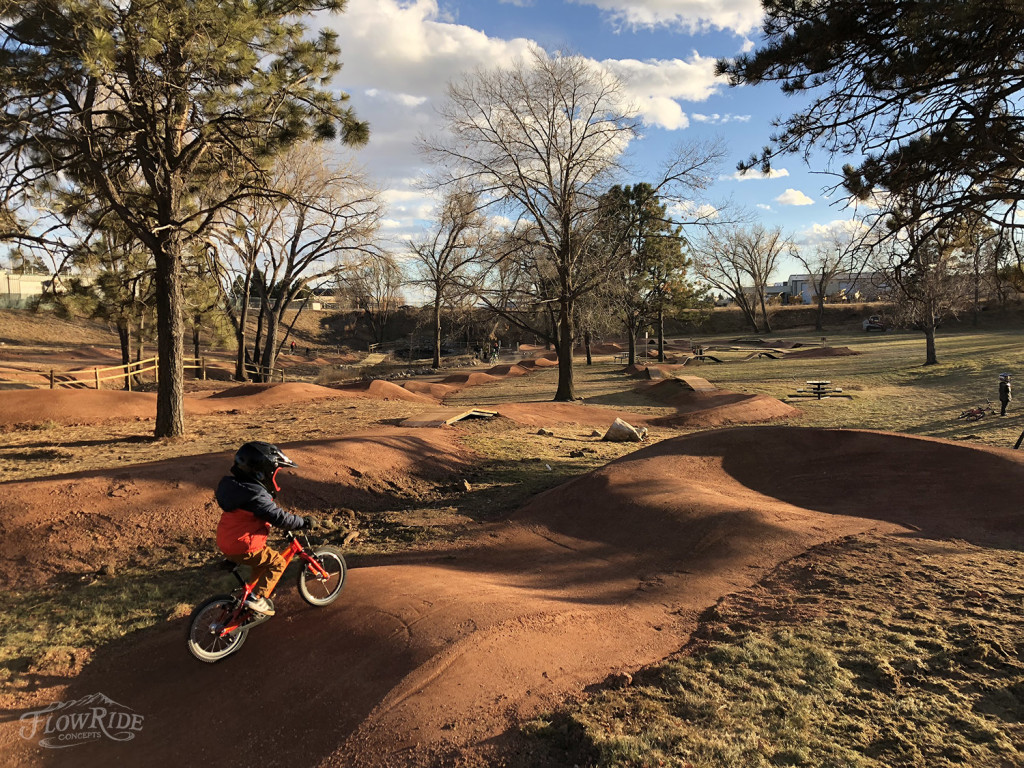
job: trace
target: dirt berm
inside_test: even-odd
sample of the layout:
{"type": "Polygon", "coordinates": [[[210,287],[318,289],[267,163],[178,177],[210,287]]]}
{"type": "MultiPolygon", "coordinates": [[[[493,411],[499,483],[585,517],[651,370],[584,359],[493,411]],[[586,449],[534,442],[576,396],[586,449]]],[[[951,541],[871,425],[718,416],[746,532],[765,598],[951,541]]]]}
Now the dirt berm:
{"type": "Polygon", "coordinates": [[[881,433],[770,426],[715,430],[662,441],[539,496],[512,517],[447,551],[399,556],[385,565],[354,569],[340,601],[325,609],[309,609],[294,596],[294,586],[284,583],[277,618],[253,631],[241,652],[220,665],[204,666],[187,655],[181,620],[104,647],[61,695],[64,701],[100,692],[146,718],[137,739],[119,744],[106,739],[64,750],[42,750],[17,735],[19,711],[10,712],[0,730],[0,752],[6,765],[31,766],[346,766],[488,765],[498,763],[514,724],[615,673],[655,662],[685,644],[700,612],[726,594],[747,588],[782,562],[816,544],[865,530],[915,531],[996,546],[1021,546],[1023,525],[1014,500],[1024,496],[1024,457],[1010,451],[881,433]]]}

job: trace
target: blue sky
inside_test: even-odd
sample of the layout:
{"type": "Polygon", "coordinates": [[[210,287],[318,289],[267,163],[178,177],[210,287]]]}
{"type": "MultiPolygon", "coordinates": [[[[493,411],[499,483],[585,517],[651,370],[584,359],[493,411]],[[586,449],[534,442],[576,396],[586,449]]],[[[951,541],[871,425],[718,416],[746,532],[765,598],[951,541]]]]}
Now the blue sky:
{"type": "MultiPolygon", "coordinates": [[[[709,197],[712,202],[729,199],[769,226],[780,226],[796,242],[809,248],[852,216],[837,193],[827,200],[825,190],[835,184],[835,177],[823,174],[829,167],[829,157],[816,157],[808,167],[800,157],[785,157],[773,178],[736,178],[735,165],[769,142],[772,118],[788,115],[801,104],[772,86],[733,88],[714,76],[714,60],[749,50],[758,40],[759,1],[751,0],[349,0],[345,13],[322,20],[339,33],[344,68],[334,83],[348,94],[358,116],[371,122],[371,143],[353,155],[382,189],[390,207],[384,231],[396,244],[416,235],[430,219],[434,202],[415,185],[427,169],[415,146],[417,135],[437,130],[435,111],[448,81],[478,67],[511,62],[536,44],[549,51],[565,50],[585,56],[618,76],[640,111],[644,135],[630,145],[628,161],[638,177],[622,183],[655,179],[660,162],[676,144],[721,136],[729,152],[709,197]]],[[[775,279],[785,279],[783,272],[800,271],[787,262],[775,279]]]]}

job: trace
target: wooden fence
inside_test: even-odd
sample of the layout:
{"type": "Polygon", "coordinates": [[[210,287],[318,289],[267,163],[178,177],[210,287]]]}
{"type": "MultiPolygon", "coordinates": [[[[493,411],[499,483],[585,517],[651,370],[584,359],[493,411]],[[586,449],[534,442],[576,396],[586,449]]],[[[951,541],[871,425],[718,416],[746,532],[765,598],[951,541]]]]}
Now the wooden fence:
{"type": "MultiPolygon", "coordinates": [[[[91,388],[100,389],[102,382],[113,380],[123,380],[131,392],[137,376],[152,372],[155,382],[159,383],[158,357],[151,358],[131,362],[125,365],[101,367],[96,367],[91,370],[59,371],[53,370],[26,370],[19,373],[43,376],[48,380],[50,390],[62,387],[75,388],[91,388]]],[[[185,358],[184,369],[197,371],[199,378],[205,380],[207,376],[206,357],[199,358],[185,358]]]]}

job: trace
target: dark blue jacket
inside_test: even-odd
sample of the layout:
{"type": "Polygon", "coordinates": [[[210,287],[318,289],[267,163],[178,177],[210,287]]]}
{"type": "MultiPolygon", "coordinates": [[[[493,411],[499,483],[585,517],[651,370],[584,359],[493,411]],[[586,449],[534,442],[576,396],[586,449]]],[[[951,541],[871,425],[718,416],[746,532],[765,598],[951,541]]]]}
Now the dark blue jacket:
{"type": "Polygon", "coordinates": [[[303,517],[287,512],[278,506],[268,491],[256,481],[244,480],[230,475],[222,478],[215,492],[216,500],[224,512],[232,512],[239,509],[247,511],[276,527],[291,530],[301,527],[304,522],[303,517]]]}
{"type": "Polygon", "coordinates": [[[305,521],[302,517],[289,513],[277,506],[269,492],[257,482],[233,476],[225,476],[220,482],[215,492],[215,498],[223,510],[217,531],[217,546],[226,555],[241,555],[261,551],[266,545],[271,526],[292,530],[302,527],[305,521]]]}

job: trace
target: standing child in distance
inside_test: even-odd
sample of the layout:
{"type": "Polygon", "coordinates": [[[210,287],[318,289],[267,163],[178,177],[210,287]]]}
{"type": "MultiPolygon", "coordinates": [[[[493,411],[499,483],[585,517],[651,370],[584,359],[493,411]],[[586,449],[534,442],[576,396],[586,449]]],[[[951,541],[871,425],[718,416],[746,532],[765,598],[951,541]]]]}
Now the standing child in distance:
{"type": "Polygon", "coordinates": [[[298,466],[274,445],[264,442],[254,441],[244,444],[236,453],[230,475],[222,478],[215,492],[216,499],[223,512],[217,530],[217,544],[228,560],[251,568],[257,583],[246,603],[253,611],[270,616],[275,611],[267,599],[286,568],[284,558],[266,543],[272,525],[288,530],[307,529],[314,527],[314,520],[288,513],[273,501],[280,489],[275,478],[280,468],[298,466]]]}
{"type": "Polygon", "coordinates": [[[1000,416],[1005,416],[1007,407],[1012,398],[1010,378],[1010,373],[1001,373],[999,376],[999,398],[1001,406],[1000,416]]]}

